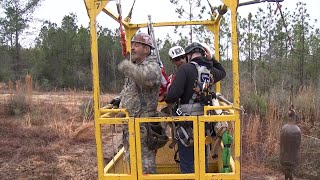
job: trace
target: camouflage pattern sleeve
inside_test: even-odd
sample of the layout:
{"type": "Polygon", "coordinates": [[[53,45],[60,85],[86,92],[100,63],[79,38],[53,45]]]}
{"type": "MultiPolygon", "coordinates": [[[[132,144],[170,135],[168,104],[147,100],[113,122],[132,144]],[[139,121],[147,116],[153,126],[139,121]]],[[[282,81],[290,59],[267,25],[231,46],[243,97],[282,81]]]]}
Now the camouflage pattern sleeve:
{"type": "Polygon", "coordinates": [[[138,84],[144,87],[152,87],[155,85],[160,84],[161,78],[161,71],[159,66],[157,62],[151,58],[147,58],[141,63],[137,65],[127,60],[122,61],[118,66],[118,69],[123,72],[125,76],[127,76],[137,83],[138,84]]]}
{"type": "Polygon", "coordinates": [[[120,98],[118,99],[122,100],[122,96],[125,92],[125,88],[127,79],[127,77],[125,77],[125,82],[121,91],[115,98],[120,98]]]}

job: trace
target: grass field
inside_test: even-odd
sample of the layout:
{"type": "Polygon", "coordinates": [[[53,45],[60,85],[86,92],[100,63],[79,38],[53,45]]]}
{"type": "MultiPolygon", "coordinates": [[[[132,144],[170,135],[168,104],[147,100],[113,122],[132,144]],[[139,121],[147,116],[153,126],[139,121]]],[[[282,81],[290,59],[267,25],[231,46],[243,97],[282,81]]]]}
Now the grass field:
{"type": "MultiPolygon", "coordinates": [[[[44,93],[34,92],[28,103],[26,112],[16,115],[12,115],[8,114],[8,105],[12,101],[13,95],[9,93],[0,93],[0,179],[97,179],[96,147],[95,144],[93,120],[88,110],[92,94],[89,92],[70,92],[52,92],[44,93]]],[[[247,116],[243,126],[243,149],[246,154],[242,154],[242,179],[275,179],[283,179],[280,169],[276,166],[268,166],[268,157],[272,157],[264,154],[267,158],[263,159],[256,157],[259,152],[259,146],[268,143],[269,151],[262,151],[259,153],[269,153],[272,149],[276,155],[278,150],[278,142],[270,137],[276,136],[276,134],[268,136],[263,142],[259,141],[261,124],[257,118],[247,116]],[[244,127],[249,124],[250,127],[244,127]]],[[[105,146],[108,151],[104,152],[106,160],[110,159],[116,150],[115,141],[118,146],[120,143],[121,131],[116,131],[115,134],[106,134],[105,146]]],[[[114,95],[110,94],[106,94],[101,96],[102,102],[108,102],[114,95]]],[[[107,130],[112,127],[106,126],[107,130]]],[[[309,179],[314,179],[312,175],[309,179]]],[[[281,126],[280,122],[277,126],[281,126]]]]}

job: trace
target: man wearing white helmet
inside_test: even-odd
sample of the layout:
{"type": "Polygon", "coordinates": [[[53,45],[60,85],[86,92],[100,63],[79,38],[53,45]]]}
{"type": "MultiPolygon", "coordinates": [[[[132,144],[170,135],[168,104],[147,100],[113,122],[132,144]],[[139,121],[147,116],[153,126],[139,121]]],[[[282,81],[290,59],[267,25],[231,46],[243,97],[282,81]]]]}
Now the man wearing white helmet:
{"type": "Polygon", "coordinates": [[[186,57],[184,49],[180,46],[175,46],[171,48],[170,49],[168,53],[173,64],[175,64],[178,69],[183,63],[186,63],[186,57]]]}
{"type": "MultiPolygon", "coordinates": [[[[184,49],[180,46],[173,46],[168,52],[170,59],[173,64],[175,64],[177,70],[182,64],[186,63],[186,57],[184,49]]],[[[173,72],[168,78],[168,83],[166,87],[166,92],[169,89],[174,79],[175,75],[173,72]]],[[[162,93],[160,88],[160,93],[159,100],[160,102],[164,100],[166,93],[162,93]]]]}
{"type": "MultiPolygon", "coordinates": [[[[168,53],[170,57],[172,63],[175,64],[177,70],[182,64],[186,63],[186,57],[184,49],[180,46],[175,46],[171,48],[170,49],[168,53]]],[[[167,87],[168,90],[171,85],[175,77],[175,74],[171,74],[169,77],[169,83],[167,87]]]]}

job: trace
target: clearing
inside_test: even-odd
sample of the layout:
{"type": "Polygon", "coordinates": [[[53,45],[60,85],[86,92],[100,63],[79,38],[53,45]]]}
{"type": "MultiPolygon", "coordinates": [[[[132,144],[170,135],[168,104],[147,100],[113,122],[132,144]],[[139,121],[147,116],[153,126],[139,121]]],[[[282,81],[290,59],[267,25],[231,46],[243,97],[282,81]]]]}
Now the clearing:
{"type": "MultiPolygon", "coordinates": [[[[5,113],[5,106],[8,102],[10,98],[11,94],[0,94],[0,179],[82,179],[97,179],[96,148],[94,134],[93,122],[85,119],[79,107],[83,104],[84,100],[91,100],[91,92],[72,92],[40,93],[36,92],[32,97],[31,110],[29,113],[19,116],[10,116],[5,113]]],[[[276,172],[261,165],[257,165],[253,166],[243,163],[242,170],[242,179],[247,180],[282,179],[281,173],[276,172]]],[[[106,159],[110,159],[113,155],[111,136],[107,136],[105,140],[105,148],[109,151],[105,153],[106,159]]],[[[108,102],[113,95],[102,95],[103,101],[108,102]]],[[[113,135],[118,143],[122,133],[119,131],[113,135]]]]}

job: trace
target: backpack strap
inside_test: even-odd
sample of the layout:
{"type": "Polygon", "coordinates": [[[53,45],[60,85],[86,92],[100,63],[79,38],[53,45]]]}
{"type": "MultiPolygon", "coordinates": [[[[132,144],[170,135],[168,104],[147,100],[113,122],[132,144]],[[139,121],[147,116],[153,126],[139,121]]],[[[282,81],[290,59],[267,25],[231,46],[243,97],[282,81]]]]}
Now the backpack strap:
{"type": "MultiPolygon", "coordinates": [[[[192,96],[188,103],[189,104],[193,104],[197,96],[197,92],[195,91],[194,91],[192,96]]],[[[193,61],[190,62],[190,63],[196,66],[197,72],[198,74],[198,70],[199,64],[193,61]]],[[[194,87],[195,85],[195,89],[196,88],[198,84],[197,80],[198,82],[198,75],[197,73],[197,77],[194,87]]]]}
{"type": "Polygon", "coordinates": [[[176,126],[174,122],[172,122],[171,125],[171,131],[172,141],[169,146],[169,148],[173,149],[176,144],[178,140],[177,137],[178,139],[176,132],[176,126]]]}

